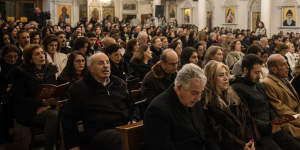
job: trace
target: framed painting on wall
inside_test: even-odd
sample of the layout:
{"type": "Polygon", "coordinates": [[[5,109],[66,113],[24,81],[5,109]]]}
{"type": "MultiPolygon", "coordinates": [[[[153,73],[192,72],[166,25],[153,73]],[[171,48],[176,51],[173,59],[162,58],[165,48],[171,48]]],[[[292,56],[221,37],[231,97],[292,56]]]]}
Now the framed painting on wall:
{"type": "Polygon", "coordinates": [[[261,16],[261,13],[259,12],[252,12],[252,31],[256,31],[257,25],[257,24],[260,20],[261,16]]]}
{"type": "Polygon", "coordinates": [[[81,4],[80,7],[80,13],[79,14],[80,18],[87,18],[87,5],[85,4],[81,4]]]}
{"type": "Polygon", "coordinates": [[[99,8],[94,6],[90,6],[89,9],[89,18],[93,18],[93,20],[98,21],[100,20],[100,14],[101,16],[99,8]]]}
{"type": "Polygon", "coordinates": [[[102,8],[103,19],[106,18],[108,17],[106,16],[110,16],[111,21],[110,19],[111,22],[112,20],[112,19],[114,16],[114,7],[109,7],[105,8],[102,8]]]}
{"type": "Polygon", "coordinates": [[[168,10],[169,14],[169,18],[176,18],[176,14],[177,10],[176,12],[177,8],[176,5],[169,5],[169,12],[168,10]]]}
{"type": "Polygon", "coordinates": [[[71,24],[71,5],[58,5],[57,10],[57,12],[58,24],[63,23],[64,25],[69,24],[71,24]]]}
{"type": "Polygon", "coordinates": [[[123,10],[131,11],[135,11],[136,9],[136,2],[132,1],[128,1],[130,2],[123,2],[123,10]]]}
{"type": "Polygon", "coordinates": [[[226,7],[225,10],[225,23],[232,24],[236,23],[235,22],[235,7],[231,6],[232,7],[226,7]]]}
{"type": "Polygon", "coordinates": [[[191,22],[191,13],[192,13],[190,8],[184,8],[184,24],[190,24],[191,22]]]}
{"type": "Polygon", "coordinates": [[[297,16],[296,12],[296,8],[294,7],[283,7],[282,10],[282,26],[287,27],[295,27],[297,23],[296,16],[297,16]]]}

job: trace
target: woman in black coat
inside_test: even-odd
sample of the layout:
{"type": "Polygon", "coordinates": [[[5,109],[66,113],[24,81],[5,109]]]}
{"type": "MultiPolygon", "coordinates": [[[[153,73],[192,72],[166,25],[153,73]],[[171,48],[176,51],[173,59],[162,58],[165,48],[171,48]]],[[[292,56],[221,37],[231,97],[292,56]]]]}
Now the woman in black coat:
{"type": "Polygon", "coordinates": [[[0,110],[0,123],[1,121],[0,125],[0,142],[4,142],[1,140],[8,140],[9,136],[9,128],[13,128],[13,104],[10,99],[10,92],[9,92],[12,85],[11,82],[8,77],[8,73],[17,66],[18,54],[18,49],[17,47],[12,45],[7,45],[9,46],[4,46],[3,49],[2,55],[0,61],[0,107],[4,108],[3,109],[3,110],[4,111],[0,110]]]}
{"type": "Polygon", "coordinates": [[[260,140],[260,135],[253,119],[247,107],[241,101],[237,94],[230,88],[229,83],[229,68],[225,65],[223,63],[212,60],[207,63],[205,67],[205,74],[207,77],[207,82],[206,87],[204,93],[205,113],[208,119],[214,138],[217,142],[221,150],[227,150],[231,149],[234,150],[243,149],[247,144],[254,145],[254,141],[256,142],[260,140]]]}
{"type": "Polygon", "coordinates": [[[130,65],[133,69],[133,76],[140,79],[138,80],[141,81],[143,80],[145,75],[151,70],[152,64],[150,61],[151,61],[152,57],[152,52],[149,47],[150,46],[144,45],[140,45],[138,50],[134,53],[133,57],[131,58],[130,65]]]}
{"type": "Polygon", "coordinates": [[[51,99],[40,99],[38,96],[41,84],[55,84],[56,82],[55,74],[58,72],[56,67],[46,63],[46,55],[44,51],[40,45],[34,45],[34,44],[25,48],[23,52],[24,62],[23,64],[12,71],[10,75],[12,78],[13,87],[12,89],[15,111],[15,115],[17,122],[25,126],[34,127],[43,127],[46,139],[45,150],[53,150],[54,145],[56,141],[57,123],[57,113],[55,110],[51,110],[50,104],[51,99]]]}

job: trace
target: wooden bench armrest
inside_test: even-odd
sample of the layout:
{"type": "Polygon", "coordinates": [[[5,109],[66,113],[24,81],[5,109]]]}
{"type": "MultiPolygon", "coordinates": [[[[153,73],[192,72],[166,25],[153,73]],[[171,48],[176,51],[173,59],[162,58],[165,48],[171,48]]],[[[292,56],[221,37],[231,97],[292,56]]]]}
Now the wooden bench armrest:
{"type": "Polygon", "coordinates": [[[119,131],[121,135],[122,145],[122,150],[140,150],[143,142],[143,121],[141,121],[127,125],[124,125],[116,127],[117,131],[119,131]]]}

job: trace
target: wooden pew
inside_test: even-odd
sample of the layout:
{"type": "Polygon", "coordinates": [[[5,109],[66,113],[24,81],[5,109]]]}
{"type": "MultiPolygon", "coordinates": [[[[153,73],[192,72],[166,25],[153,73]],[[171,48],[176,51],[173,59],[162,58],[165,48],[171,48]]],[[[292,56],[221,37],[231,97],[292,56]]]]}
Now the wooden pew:
{"type": "Polygon", "coordinates": [[[141,150],[143,143],[144,139],[143,138],[143,121],[141,121],[127,125],[125,125],[117,127],[115,128],[121,133],[122,145],[122,150],[141,150]]]}

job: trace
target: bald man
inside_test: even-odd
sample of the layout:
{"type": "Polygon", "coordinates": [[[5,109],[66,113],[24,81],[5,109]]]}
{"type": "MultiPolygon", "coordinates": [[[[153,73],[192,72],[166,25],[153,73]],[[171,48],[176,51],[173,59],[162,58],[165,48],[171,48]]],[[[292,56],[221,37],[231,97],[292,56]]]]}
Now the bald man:
{"type": "MultiPolygon", "coordinates": [[[[263,84],[264,84],[266,89],[266,93],[269,99],[271,104],[279,116],[281,116],[285,114],[294,115],[300,113],[300,101],[299,97],[297,93],[293,87],[287,79],[288,77],[289,67],[286,60],[282,55],[278,54],[274,54],[269,57],[267,63],[270,74],[263,80],[263,84]]],[[[282,125],[283,130],[290,133],[290,134],[298,140],[300,140],[300,118],[298,118],[298,119],[282,125]]]]}
{"type": "Polygon", "coordinates": [[[67,148],[71,150],[79,150],[82,142],[77,130],[77,123],[79,120],[83,121],[85,139],[89,144],[88,149],[115,150],[121,149],[121,136],[115,129],[116,126],[127,124],[129,121],[129,115],[130,102],[129,102],[127,90],[125,82],[116,76],[111,75],[109,58],[105,54],[100,52],[89,57],[87,61],[88,70],[88,74],[84,76],[82,80],[73,84],[69,90],[70,99],[69,103],[64,106],[62,117],[62,122],[64,133],[64,140],[67,148]]]}
{"type": "Polygon", "coordinates": [[[178,67],[178,57],[175,51],[171,49],[165,49],[162,54],[161,54],[160,61],[159,61],[152,67],[151,71],[147,73],[143,81],[142,88],[142,93],[144,97],[146,97],[148,102],[150,103],[152,99],[161,93],[169,87],[173,82],[176,76],[176,74],[178,67]]]}

